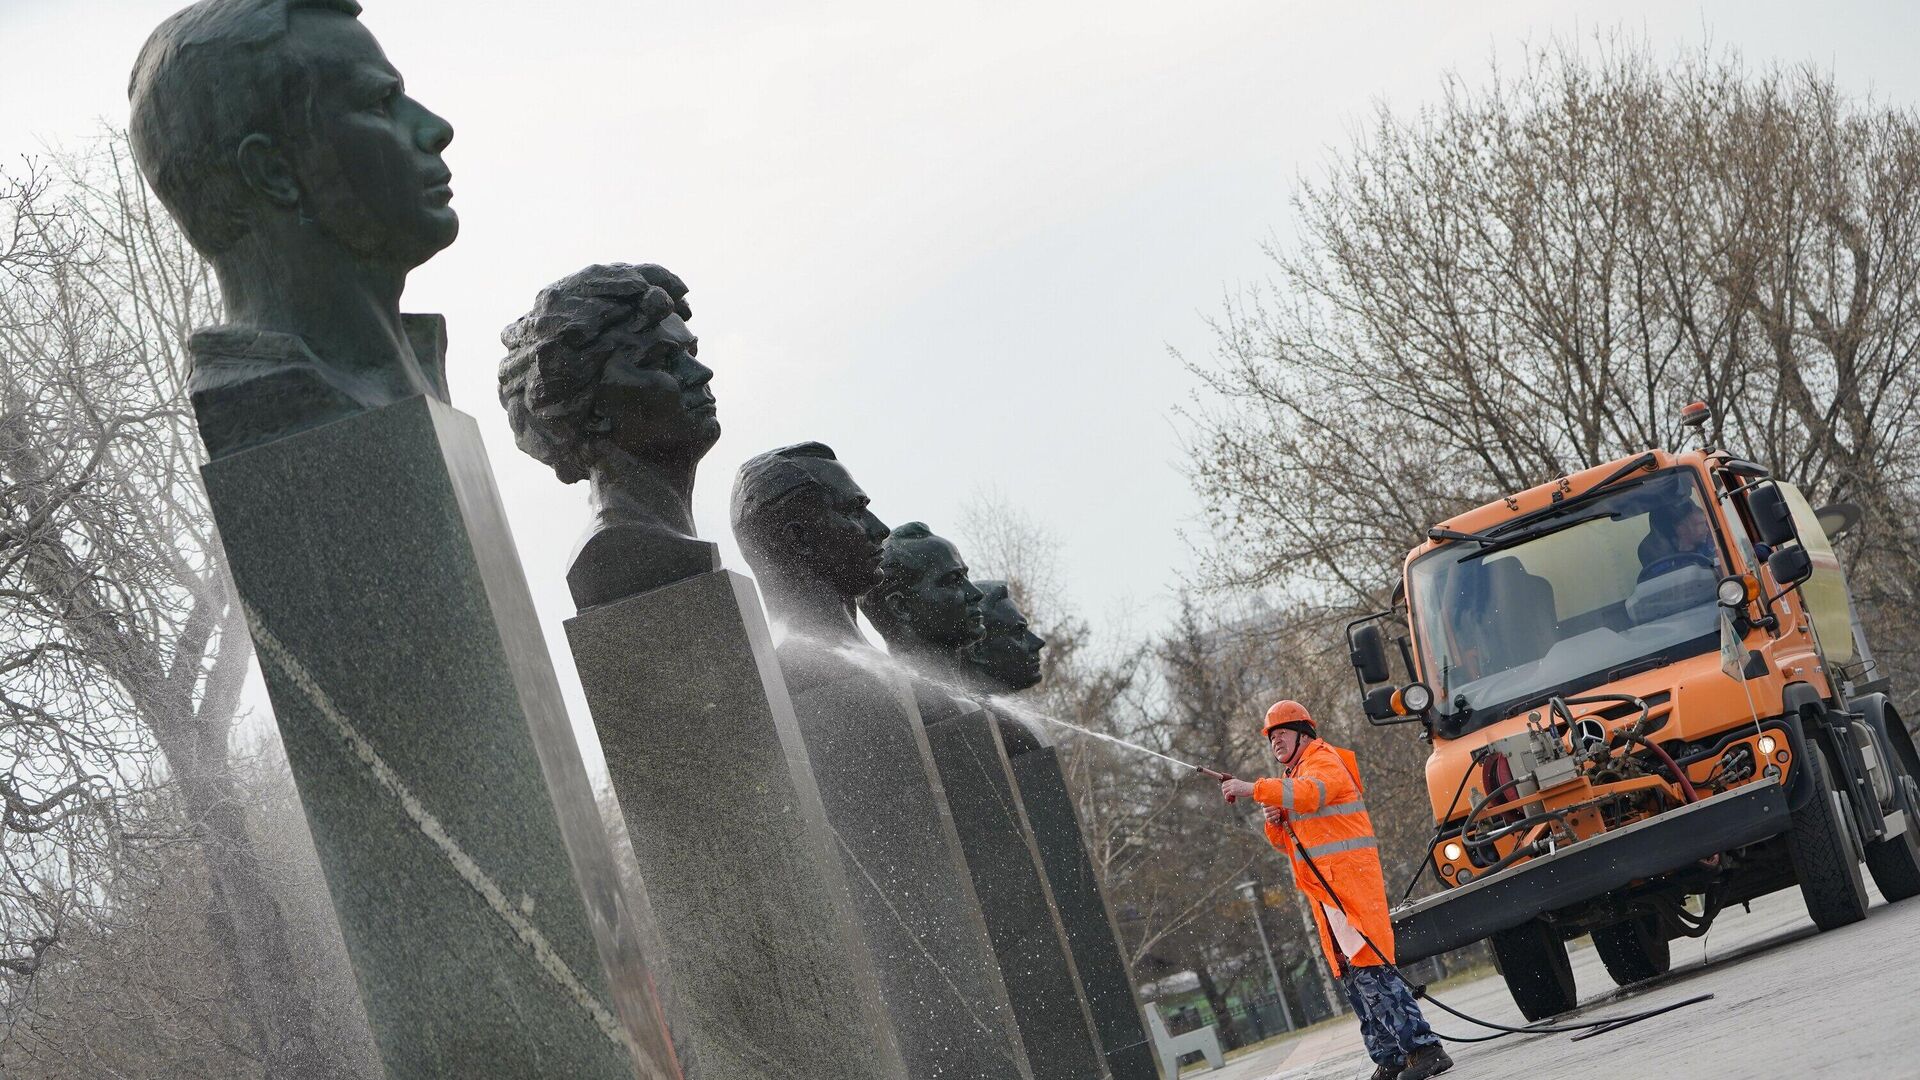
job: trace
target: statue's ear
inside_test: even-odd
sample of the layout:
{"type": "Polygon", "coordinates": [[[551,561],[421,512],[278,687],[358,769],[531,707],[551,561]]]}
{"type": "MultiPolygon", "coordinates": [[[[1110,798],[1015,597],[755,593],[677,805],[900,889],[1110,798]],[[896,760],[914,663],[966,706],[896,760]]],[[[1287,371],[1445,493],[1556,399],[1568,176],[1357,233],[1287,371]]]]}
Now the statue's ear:
{"type": "Polygon", "coordinates": [[[791,551],[801,554],[813,554],[812,545],[808,542],[805,530],[798,521],[788,520],[781,524],[779,532],[784,545],[791,551]]]}
{"type": "Polygon", "coordinates": [[[586,420],[579,425],[582,431],[594,435],[605,435],[613,431],[615,422],[607,402],[609,391],[603,381],[594,389],[586,420]]]}
{"type": "Polygon", "coordinates": [[[274,205],[289,208],[297,206],[300,200],[300,187],[292,164],[269,136],[254,132],[242,140],[236,151],[236,164],[245,184],[251,190],[274,205]]]}
{"type": "Polygon", "coordinates": [[[910,625],[910,607],[905,591],[895,590],[888,592],[881,597],[881,606],[896,624],[903,627],[910,625]]]}

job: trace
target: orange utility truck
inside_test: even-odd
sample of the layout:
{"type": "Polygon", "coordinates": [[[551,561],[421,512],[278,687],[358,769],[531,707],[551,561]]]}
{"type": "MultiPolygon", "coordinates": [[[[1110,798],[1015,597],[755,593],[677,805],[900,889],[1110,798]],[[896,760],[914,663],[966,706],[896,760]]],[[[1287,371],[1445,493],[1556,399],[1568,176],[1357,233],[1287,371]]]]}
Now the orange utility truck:
{"type": "MultiPolygon", "coordinates": [[[[1441,890],[1393,912],[1401,963],[1487,940],[1522,1014],[1536,1020],[1568,1010],[1577,1002],[1565,943],[1588,933],[1612,978],[1623,985],[1664,973],[1673,937],[1702,935],[1723,908],[1796,885],[1814,922],[1824,930],[1863,919],[1868,904],[1861,863],[1889,901],[1920,894],[1920,754],[1876,675],[1829,532],[1846,514],[1814,511],[1794,486],[1722,450],[1649,451],[1505,497],[1438,524],[1407,557],[1395,607],[1350,624],[1347,639],[1370,721],[1421,724],[1433,748],[1425,769],[1435,825],[1427,866],[1441,890]]],[[[1690,425],[1707,419],[1703,404],[1683,414],[1690,425]]]]}

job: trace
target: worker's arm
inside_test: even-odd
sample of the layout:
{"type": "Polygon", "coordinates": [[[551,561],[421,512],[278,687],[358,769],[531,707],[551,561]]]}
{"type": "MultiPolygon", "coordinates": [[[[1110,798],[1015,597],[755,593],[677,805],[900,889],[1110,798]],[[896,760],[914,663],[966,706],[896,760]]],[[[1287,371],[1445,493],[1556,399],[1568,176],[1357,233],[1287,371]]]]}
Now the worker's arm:
{"type": "Polygon", "coordinates": [[[1310,813],[1326,805],[1343,801],[1351,796],[1351,780],[1332,755],[1323,755],[1307,762],[1294,776],[1282,778],[1263,778],[1251,785],[1251,796],[1264,806],[1275,807],[1294,815],[1310,813]]]}
{"type": "Polygon", "coordinates": [[[1227,801],[1231,802],[1238,798],[1253,798],[1254,784],[1247,781],[1222,774],[1209,774],[1219,776],[1222,795],[1227,801]]]}

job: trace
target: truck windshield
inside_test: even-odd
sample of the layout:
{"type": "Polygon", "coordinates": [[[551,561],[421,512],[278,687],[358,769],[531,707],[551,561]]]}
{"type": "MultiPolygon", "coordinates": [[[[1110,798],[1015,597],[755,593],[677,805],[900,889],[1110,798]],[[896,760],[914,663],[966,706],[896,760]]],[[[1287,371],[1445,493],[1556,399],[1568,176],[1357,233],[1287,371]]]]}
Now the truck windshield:
{"type": "Polygon", "coordinates": [[[1577,691],[1642,668],[1711,650],[1717,643],[1716,585],[1728,563],[1694,471],[1678,467],[1618,486],[1592,499],[1571,499],[1565,509],[1493,537],[1497,543],[1455,542],[1419,558],[1411,567],[1409,596],[1425,674],[1436,691],[1441,733],[1453,736],[1476,729],[1549,694],[1577,691]]]}

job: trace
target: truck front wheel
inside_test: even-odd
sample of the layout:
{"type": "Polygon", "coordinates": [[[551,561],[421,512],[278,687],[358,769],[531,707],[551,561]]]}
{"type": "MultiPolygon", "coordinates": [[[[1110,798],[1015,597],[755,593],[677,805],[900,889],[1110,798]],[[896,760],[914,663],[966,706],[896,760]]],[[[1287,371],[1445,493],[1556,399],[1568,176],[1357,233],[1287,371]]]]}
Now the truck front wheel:
{"type": "Polygon", "coordinates": [[[1868,897],[1854,845],[1845,797],[1832,783],[1822,752],[1809,741],[1802,766],[1813,789],[1804,806],[1793,815],[1788,835],[1788,852],[1810,917],[1821,930],[1829,930],[1864,919],[1868,906],[1868,897]]]}
{"type": "Polygon", "coordinates": [[[1571,1010],[1578,1004],[1577,992],[1565,943],[1555,929],[1543,920],[1536,919],[1517,927],[1497,932],[1490,938],[1496,962],[1522,1015],[1529,1021],[1539,1021],[1571,1010]]]}
{"type": "Polygon", "coordinates": [[[1654,915],[1644,915],[1623,922],[1593,930],[1591,936],[1596,950],[1609,974],[1619,986],[1625,986],[1650,979],[1666,973],[1670,969],[1671,959],[1670,943],[1658,917],[1654,915]]]}

